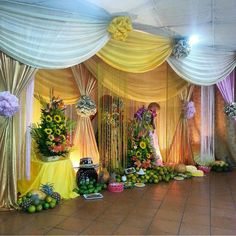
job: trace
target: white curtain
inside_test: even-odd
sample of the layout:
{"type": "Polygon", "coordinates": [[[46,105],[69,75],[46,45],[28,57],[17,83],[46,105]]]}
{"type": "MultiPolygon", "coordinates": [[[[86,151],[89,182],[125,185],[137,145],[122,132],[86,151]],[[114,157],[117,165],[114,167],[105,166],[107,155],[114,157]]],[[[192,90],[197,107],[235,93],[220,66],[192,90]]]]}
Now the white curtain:
{"type": "Polygon", "coordinates": [[[173,56],[169,57],[167,61],[172,68],[179,76],[188,81],[194,84],[203,85],[211,85],[216,83],[224,79],[232,72],[236,65],[236,54],[233,52],[229,52],[217,51],[213,49],[209,48],[205,48],[193,47],[188,57],[181,59],[177,59],[173,56]]]}
{"type": "Polygon", "coordinates": [[[201,86],[201,150],[200,157],[201,163],[205,163],[206,164],[210,162],[215,160],[215,144],[214,140],[215,118],[215,95],[214,86],[201,86]]]}
{"type": "Polygon", "coordinates": [[[30,179],[30,172],[31,150],[31,142],[30,125],[32,124],[33,112],[34,87],[34,75],[33,75],[30,83],[27,87],[22,93],[21,97],[20,98],[20,104],[21,108],[19,112],[17,117],[18,119],[18,132],[16,133],[18,141],[17,144],[17,153],[18,159],[17,163],[18,169],[18,179],[30,179]]]}
{"type": "MultiPolygon", "coordinates": [[[[80,116],[78,113],[77,124],[73,144],[75,148],[74,153],[71,153],[71,158],[74,166],[78,166],[81,158],[86,157],[90,157],[93,159],[93,163],[99,163],[99,154],[97,145],[94,132],[91,121],[89,116],[80,116]]],[[[84,65],[81,64],[76,66],[72,67],[72,71],[79,90],[81,96],[85,95],[90,97],[97,82],[90,73],[84,65]]]]}
{"type": "Polygon", "coordinates": [[[62,1],[54,0],[46,1],[24,0],[1,0],[0,7],[0,49],[8,55],[25,64],[38,68],[65,68],[79,63],[91,57],[105,45],[110,38],[107,28],[112,18],[105,10],[83,0],[72,0],[62,1]]]}

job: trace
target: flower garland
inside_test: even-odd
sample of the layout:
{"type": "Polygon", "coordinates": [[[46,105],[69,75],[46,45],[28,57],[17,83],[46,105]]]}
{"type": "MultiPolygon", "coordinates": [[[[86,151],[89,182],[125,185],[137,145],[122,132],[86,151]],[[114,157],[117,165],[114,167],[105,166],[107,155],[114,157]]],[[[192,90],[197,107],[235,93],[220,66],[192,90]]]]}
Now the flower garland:
{"type": "Polygon", "coordinates": [[[131,30],[132,32],[132,23],[130,18],[126,16],[120,16],[113,18],[113,19],[110,23],[107,30],[111,35],[113,39],[121,41],[125,41],[128,36],[128,34],[131,30]]]}
{"type": "Polygon", "coordinates": [[[8,91],[2,91],[4,92],[0,92],[0,116],[8,117],[12,117],[15,113],[19,111],[19,100],[16,96],[12,94],[8,91]]]}
{"type": "Polygon", "coordinates": [[[102,120],[108,125],[109,125],[114,128],[118,127],[120,124],[120,119],[123,112],[123,100],[118,97],[114,97],[112,103],[111,107],[107,107],[105,112],[104,112],[102,116],[102,120]]]}
{"type": "Polygon", "coordinates": [[[225,114],[229,117],[233,117],[232,118],[236,117],[236,102],[233,102],[225,106],[224,110],[225,114]]]}
{"type": "Polygon", "coordinates": [[[177,59],[182,58],[184,58],[188,56],[191,50],[191,47],[187,39],[180,39],[180,41],[179,39],[175,45],[174,45],[172,53],[177,59]]]}
{"type": "Polygon", "coordinates": [[[78,101],[77,106],[76,104],[77,112],[78,114],[83,117],[88,117],[92,115],[95,115],[97,110],[96,107],[96,105],[94,101],[89,97],[85,95],[83,95],[78,101]]]}

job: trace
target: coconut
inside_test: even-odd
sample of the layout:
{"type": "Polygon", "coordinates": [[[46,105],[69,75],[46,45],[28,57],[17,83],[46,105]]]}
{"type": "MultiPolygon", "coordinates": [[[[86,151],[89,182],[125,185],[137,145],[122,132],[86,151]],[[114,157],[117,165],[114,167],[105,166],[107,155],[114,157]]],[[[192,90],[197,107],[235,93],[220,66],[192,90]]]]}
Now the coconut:
{"type": "Polygon", "coordinates": [[[179,173],[185,173],[186,171],[186,165],[184,164],[177,164],[175,167],[175,171],[179,173]]]}

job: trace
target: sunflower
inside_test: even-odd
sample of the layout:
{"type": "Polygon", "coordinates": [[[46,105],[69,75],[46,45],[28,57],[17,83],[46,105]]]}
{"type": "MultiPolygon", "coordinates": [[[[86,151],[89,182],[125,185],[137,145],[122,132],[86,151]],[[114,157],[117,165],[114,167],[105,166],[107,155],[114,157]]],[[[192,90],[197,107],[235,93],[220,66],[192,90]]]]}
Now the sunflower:
{"type": "Polygon", "coordinates": [[[54,135],[51,135],[51,133],[48,137],[49,140],[52,141],[54,140],[54,135]]]}
{"type": "Polygon", "coordinates": [[[141,157],[141,153],[142,152],[138,151],[137,150],[136,155],[138,158],[141,157]]]}
{"type": "Polygon", "coordinates": [[[48,123],[52,122],[52,117],[49,115],[47,115],[45,119],[46,119],[46,122],[50,122],[48,123]]]}
{"type": "Polygon", "coordinates": [[[143,149],[147,148],[146,147],[146,143],[143,141],[142,140],[139,144],[139,146],[143,149]]]}
{"type": "Polygon", "coordinates": [[[45,127],[44,132],[49,135],[52,133],[52,129],[48,128],[46,128],[45,127]]]}
{"type": "Polygon", "coordinates": [[[150,152],[149,154],[148,152],[146,156],[149,160],[151,157],[150,152]]]}
{"type": "Polygon", "coordinates": [[[59,115],[55,115],[54,117],[54,121],[58,123],[60,123],[62,119],[61,118],[59,115]]]}
{"type": "Polygon", "coordinates": [[[56,134],[60,135],[61,134],[61,130],[60,129],[56,129],[55,133],[56,131],[56,134]]]}

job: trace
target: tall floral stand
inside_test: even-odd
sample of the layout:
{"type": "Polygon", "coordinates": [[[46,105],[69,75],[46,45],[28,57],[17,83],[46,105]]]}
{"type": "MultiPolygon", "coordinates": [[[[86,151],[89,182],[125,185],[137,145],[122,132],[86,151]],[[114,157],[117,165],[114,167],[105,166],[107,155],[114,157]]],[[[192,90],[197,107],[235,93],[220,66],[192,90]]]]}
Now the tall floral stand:
{"type": "Polygon", "coordinates": [[[71,160],[68,158],[62,158],[57,161],[48,162],[44,162],[39,159],[35,159],[31,161],[31,171],[30,180],[18,180],[18,191],[23,195],[29,191],[35,189],[39,189],[41,184],[52,183],[54,186],[55,191],[61,194],[62,198],[66,199],[73,198],[78,196],[73,190],[76,186],[75,172],[73,168],[71,160]]]}

